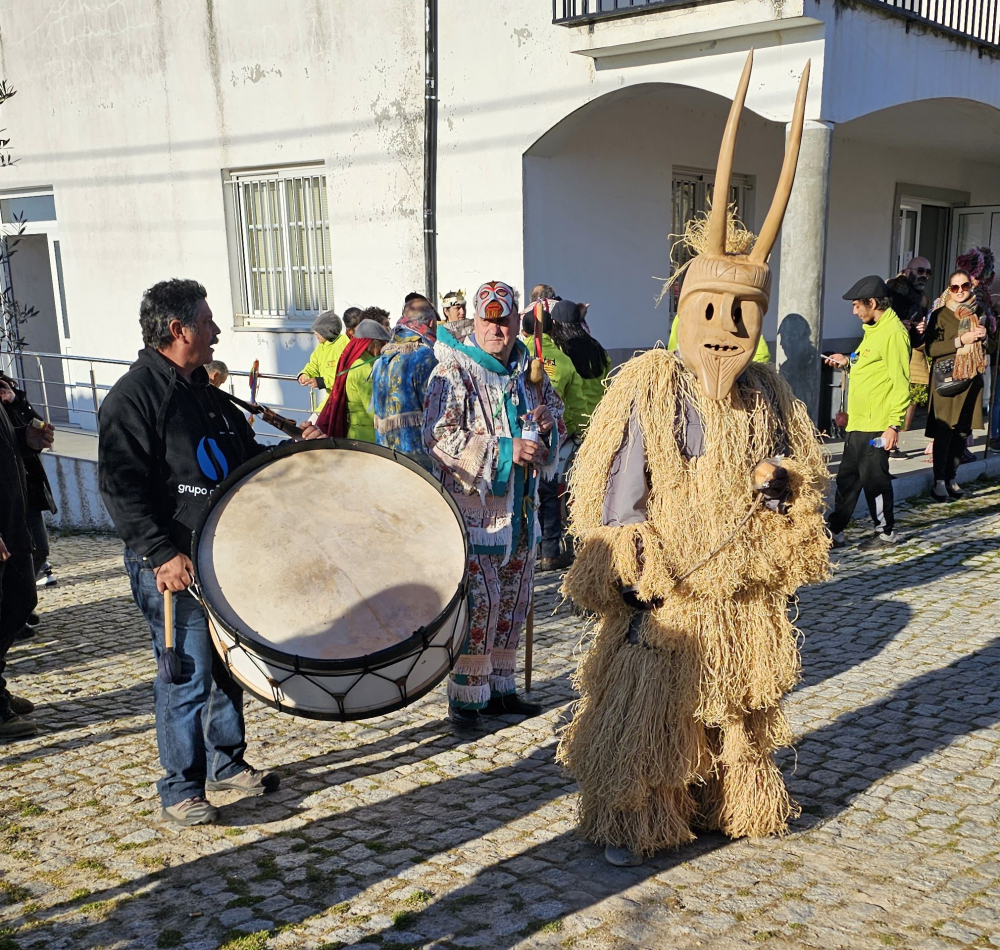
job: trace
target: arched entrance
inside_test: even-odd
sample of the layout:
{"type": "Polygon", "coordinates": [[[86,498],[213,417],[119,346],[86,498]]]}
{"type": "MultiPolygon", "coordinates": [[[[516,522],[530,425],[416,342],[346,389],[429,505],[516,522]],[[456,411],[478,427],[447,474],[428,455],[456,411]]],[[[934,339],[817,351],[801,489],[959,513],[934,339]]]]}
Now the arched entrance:
{"type": "MultiPolygon", "coordinates": [[[[595,334],[619,358],[668,337],[671,314],[668,300],[656,307],[663,279],[670,275],[670,235],[679,219],[678,206],[690,210],[702,205],[715,168],[730,100],[695,88],[663,84],[645,84],[622,89],[589,103],[554,126],[524,153],[524,267],[527,288],[538,282],[551,283],[561,296],[592,304],[588,319],[595,334]]],[[[745,223],[753,230],[766,212],[782,161],[784,127],[745,110],[735,162],[745,223]]],[[[765,324],[765,337],[774,340],[775,326],[773,314],[765,324]]]]}

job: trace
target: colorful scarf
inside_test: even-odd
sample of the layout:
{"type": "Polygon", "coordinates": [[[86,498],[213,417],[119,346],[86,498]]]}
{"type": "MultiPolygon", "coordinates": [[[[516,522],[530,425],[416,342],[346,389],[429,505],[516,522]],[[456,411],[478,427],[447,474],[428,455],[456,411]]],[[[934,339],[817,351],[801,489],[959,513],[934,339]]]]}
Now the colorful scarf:
{"type": "Polygon", "coordinates": [[[316,426],[327,436],[337,438],[345,438],[348,430],[348,410],[346,390],[347,372],[358,358],[363,356],[372,341],[367,338],[354,338],[347,345],[341,355],[337,365],[337,372],[334,383],[326,403],[316,422],[316,426]]]}

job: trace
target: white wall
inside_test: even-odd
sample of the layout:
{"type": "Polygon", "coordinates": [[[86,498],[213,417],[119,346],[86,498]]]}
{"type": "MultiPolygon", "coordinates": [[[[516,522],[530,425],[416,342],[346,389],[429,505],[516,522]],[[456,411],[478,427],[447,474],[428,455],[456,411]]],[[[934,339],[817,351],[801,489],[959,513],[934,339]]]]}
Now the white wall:
{"type": "Polygon", "coordinates": [[[126,3],[88,0],[4,0],[0,5],[3,74],[19,91],[3,110],[3,123],[15,143],[19,165],[0,171],[0,189],[51,184],[54,191],[63,255],[72,344],[76,352],[130,359],[141,345],[136,315],[142,290],[166,276],[191,276],[203,281],[223,332],[216,355],[244,370],[259,356],[262,371],[298,372],[314,342],[310,333],[276,335],[233,329],[221,169],[325,159],[335,261],[335,307],[374,303],[390,306],[423,280],[420,220],[422,177],[422,5],[404,0],[365,0],[364,5],[298,0],[130,0],[126,3]]]}

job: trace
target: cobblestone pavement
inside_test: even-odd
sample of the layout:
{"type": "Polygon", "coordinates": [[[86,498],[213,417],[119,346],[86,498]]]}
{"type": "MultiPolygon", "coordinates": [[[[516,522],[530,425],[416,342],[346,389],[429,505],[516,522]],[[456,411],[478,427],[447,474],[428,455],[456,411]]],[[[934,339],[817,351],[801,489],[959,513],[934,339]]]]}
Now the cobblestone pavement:
{"type": "Polygon", "coordinates": [[[713,835],[637,869],[614,869],[573,832],[574,784],[552,761],[557,735],[573,697],[569,680],[583,632],[579,619],[557,601],[555,575],[546,575],[538,591],[535,692],[548,711],[538,720],[502,722],[470,739],[453,736],[442,723],[444,689],[389,717],[347,725],[296,720],[247,701],[251,761],[280,768],[282,789],[262,800],[223,795],[220,824],[176,834],[155,825],[157,761],[151,710],[152,663],[146,630],[130,600],[114,539],[73,535],[55,540],[52,558],[61,586],[42,594],[40,636],[11,652],[15,691],[35,700],[44,735],[0,750],[4,786],[0,815],[0,950],[179,947],[191,950],[287,948],[607,948],[920,948],[1000,946],[1000,830],[996,822],[1000,780],[1000,609],[994,604],[1000,572],[1000,485],[980,484],[958,505],[906,507],[901,521],[909,542],[886,554],[842,553],[833,581],[802,593],[804,680],[787,704],[798,742],[781,760],[803,814],[784,839],[731,842],[713,835]]]}

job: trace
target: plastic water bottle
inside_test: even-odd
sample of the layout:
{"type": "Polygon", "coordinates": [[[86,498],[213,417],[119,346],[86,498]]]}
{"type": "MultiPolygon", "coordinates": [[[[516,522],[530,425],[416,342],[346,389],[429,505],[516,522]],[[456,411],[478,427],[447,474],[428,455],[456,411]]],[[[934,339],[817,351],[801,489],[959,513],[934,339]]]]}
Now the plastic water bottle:
{"type": "Polygon", "coordinates": [[[882,436],[869,441],[869,445],[876,448],[885,448],[885,440],[882,436]]]}
{"type": "Polygon", "coordinates": [[[539,428],[534,419],[526,416],[522,422],[521,435],[520,437],[526,441],[538,443],[539,439],[539,428]]]}

